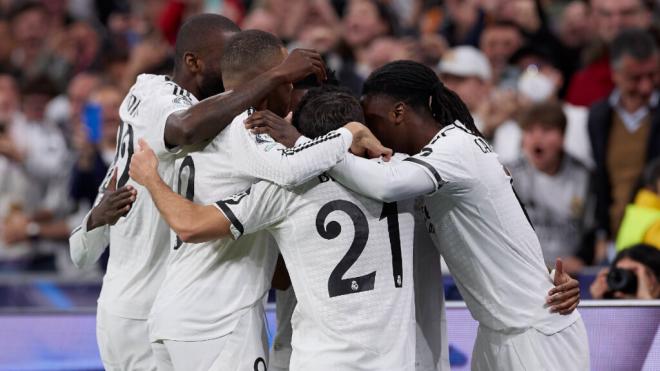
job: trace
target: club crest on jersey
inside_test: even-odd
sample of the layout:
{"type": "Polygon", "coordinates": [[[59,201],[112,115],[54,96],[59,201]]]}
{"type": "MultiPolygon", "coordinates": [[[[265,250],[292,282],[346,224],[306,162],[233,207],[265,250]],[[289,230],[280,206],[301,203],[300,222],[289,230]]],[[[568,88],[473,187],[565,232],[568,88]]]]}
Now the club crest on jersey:
{"type": "Polygon", "coordinates": [[[188,97],[184,95],[179,95],[181,96],[178,96],[173,99],[173,103],[181,105],[190,106],[194,105],[193,104],[189,97],[188,97]]]}

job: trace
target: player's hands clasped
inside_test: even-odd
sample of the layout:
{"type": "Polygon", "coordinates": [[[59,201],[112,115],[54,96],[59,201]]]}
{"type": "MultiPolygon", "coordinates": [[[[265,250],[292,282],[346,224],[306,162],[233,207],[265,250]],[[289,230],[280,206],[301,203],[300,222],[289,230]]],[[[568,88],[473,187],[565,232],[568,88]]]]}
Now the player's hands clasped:
{"type": "Polygon", "coordinates": [[[276,141],[287,147],[293,147],[298,139],[301,135],[291,123],[268,110],[258,111],[249,116],[245,121],[245,127],[255,134],[268,134],[276,141]]]}
{"type": "Polygon", "coordinates": [[[320,55],[317,51],[309,49],[294,49],[284,61],[279,65],[275,67],[272,71],[282,77],[285,82],[295,82],[303,79],[312,74],[316,75],[319,82],[327,80],[325,65],[320,55]]]}
{"type": "Polygon", "coordinates": [[[551,312],[557,312],[563,315],[567,315],[573,312],[578,306],[580,299],[580,293],[579,282],[568,275],[563,269],[563,264],[561,259],[557,259],[555,269],[554,283],[555,287],[550,290],[546,299],[547,303],[551,306],[551,312]]]}
{"type": "Polygon", "coordinates": [[[347,129],[353,134],[353,141],[350,149],[352,153],[358,156],[369,158],[376,158],[383,157],[384,161],[389,161],[393,153],[392,149],[385,147],[381,143],[365,125],[357,122],[350,122],[343,127],[347,129]]]}
{"type": "Polygon", "coordinates": [[[118,189],[116,188],[117,180],[117,168],[114,168],[112,177],[109,181],[103,196],[98,205],[93,208],[88,219],[87,229],[91,230],[104,225],[115,225],[119,218],[127,214],[136,198],[137,192],[131,185],[125,185],[118,189]]]}
{"type": "Polygon", "coordinates": [[[153,181],[161,179],[158,173],[158,159],[153,151],[144,139],[140,138],[138,142],[138,150],[132,155],[129,173],[130,177],[138,183],[144,186],[148,186],[153,181]]]}

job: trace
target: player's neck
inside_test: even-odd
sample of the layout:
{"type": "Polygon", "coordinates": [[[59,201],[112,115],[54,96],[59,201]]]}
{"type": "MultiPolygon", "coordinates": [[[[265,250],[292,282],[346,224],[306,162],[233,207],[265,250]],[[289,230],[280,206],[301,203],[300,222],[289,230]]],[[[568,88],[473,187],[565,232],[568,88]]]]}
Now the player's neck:
{"type": "Polygon", "coordinates": [[[192,76],[182,73],[178,72],[175,70],[172,76],[172,81],[182,88],[189,92],[198,99],[200,99],[200,93],[199,89],[192,76]]]}
{"type": "Polygon", "coordinates": [[[414,123],[414,130],[413,135],[409,136],[410,142],[411,154],[420,152],[433,138],[437,134],[440,129],[435,121],[431,118],[430,120],[426,119],[422,119],[414,123]]]}

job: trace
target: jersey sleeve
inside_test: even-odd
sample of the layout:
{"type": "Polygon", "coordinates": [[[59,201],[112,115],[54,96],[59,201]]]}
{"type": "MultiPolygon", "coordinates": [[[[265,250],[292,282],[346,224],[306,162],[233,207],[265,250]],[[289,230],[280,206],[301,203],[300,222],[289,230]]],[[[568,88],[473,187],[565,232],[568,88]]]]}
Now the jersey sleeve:
{"type": "Polygon", "coordinates": [[[245,129],[243,122],[248,115],[244,114],[237,117],[231,125],[233,153],[237,156],[235,161],[240,161],[239,171],[249,176],[269,181],[288,188],[297,186],[326,171],[344,159],[352,142],[352,133],[343,127],[327,134],[305,142],[300,141],[301,144],[291,148],[287,148],[274,140],[270,136],[262,134],[256,135],[245,129]]]}
{"type": "MultiPolygon", "coordinates": [[[[141,119],[149,120],[149,125],[146,129],[145,139],[159,158],[166,158],[175,155],[180,155],[185,152],[185,148],[180,146],[174,147],[169,147],[165,142],[165,130],[168,117],[172,114],[182,111],[184,111],[193,106],[196,100],[190,93],[173,84],[166,84],[153,96],[143,98],[145,102],[137,103],[145,106],[143,110],[137,114],[145,116],[141,119]]],[[[129,104],[129,115],[130,113],[130,102],[129,104]]],[[[138,106],[137,111],[141,108],[138,106]]]]}
{"type": "Polygon", "coordinates": [[[291,196],[290,192],[270,182],[261,181],[255,184],[246,191],[236,194],[230,197],[216,202],[215,205],[225,216],[231,223],[230,229],[234,239],[238,239],[244,234],[249,234],[272,226],[283,220],[286,217],[289,203],[291,196]]]}
{"type": "Polygon", "coordinates": [[[435,181],[420,167],[410,162],[394,159],[389,163],[380,163],[362,158],[349,154],[343,161],[332,169],[329,174],[345,186],[350,189],[365,196],[385,202],[395,202],[430,193],[437,189],[435,181]]]}

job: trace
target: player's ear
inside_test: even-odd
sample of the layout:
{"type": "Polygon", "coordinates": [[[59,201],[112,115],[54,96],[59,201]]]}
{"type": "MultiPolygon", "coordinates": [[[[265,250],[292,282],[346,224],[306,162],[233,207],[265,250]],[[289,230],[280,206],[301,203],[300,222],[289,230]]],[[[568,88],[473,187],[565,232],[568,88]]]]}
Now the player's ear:
{"type": "Polygon", "coordinates": [[[188,52],[187,51],[184,55],[184,62],[188,69],[193,73],[197,73],[201,70],[201,66],[202,62],[201,61],[195,54],[188,52]]]}
{"type": "Polygon", "coordinates": [[[405,115],[407,109],[407,105],[403,102],[400,101],[395,103],[392,113],[393,120],[396,126],[403,123],[405,115]]]}

